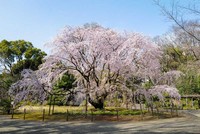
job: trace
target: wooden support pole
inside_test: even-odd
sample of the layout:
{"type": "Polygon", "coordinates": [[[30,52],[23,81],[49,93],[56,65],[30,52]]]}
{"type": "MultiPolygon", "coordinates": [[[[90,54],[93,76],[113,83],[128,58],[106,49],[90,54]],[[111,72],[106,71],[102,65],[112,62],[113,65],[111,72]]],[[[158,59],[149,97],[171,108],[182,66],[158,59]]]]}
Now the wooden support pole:
{"type": "Polygon", "coordinates": [[[117,108],[117,122],[119,119],[119,110],[117,108]]]}
{"type": "Polygon", "coordinates": [[[186,99],[186,109],[188,109],[188,105],[187,96],[186,99]]]}
{"type": "Polygon", "coordinates": [[[154,116],[154,112],[153,109],[154,105],[153,104],[154,102],[152,96],[151,99],[152,102],[151,103],[151,108],[152,116],[154,116]]]}
{"type": "Polygon", "coordinates": [[[176,116],[180,116],[178,114],[178,107],[176,105],[176,116]]]}
{"type": "Polygon", "coordinates": [[[26,113],[26,109],[24,109],[24,115],[23,119],[25,120],[26,113]]]}
{"type": "Polygon", "coordinates": [[[14,117],[14,108],[12,108],[12,112],[11,110],[12,114],[11,119],[15,118],[14,117]]]}
{"type": "Polygon", "coordinates": [[[88,105],[88,95],[86,93],[86,98],[85,111],[85,118],[87,118],[88,105]]]}
{"type": "Polygon", "coordinates": [[[194,100],[195,99],[191,98],[192,104],[192,108],[194,108],[194,100]]]}
{"type": "Polygon", "coordinates": [[[45,109],[43,109],[42,121],[44,122],[45,116],[45,109]]]}
{"type": "Polygon", "coordinates": [[[57,98],[54,98],[53,103],[52,114],[54,113],[55,100],[57,98]]]}
{"type": "Polygon", "coordinates": [[[200,99],[198,97],[197,102],[198,100],[198,110],[200,107],[200,99]]]}
{"type": "Polygon", "coordinates": [[[52,114],[51,113],[51,108],[52,100],[52,96],[51,94],[50,98],[49,111],[48,115],[52,114]]]}
{"type": "Polygon", "coordinates": [[[66,121],[70,120],[69,119],[69,112],[67,108],[66,117],[66,121]]]}
{"type": "Polygon", "coordinates": [[[91,119],[92,123],[94,119],[93,116],[93,110],[91,110],[91,119]]]}
{"type": "Polygon", "coordinates": [[[139,101],[141,113],[141,117],[143,121],[143,110],[141,101],[139,101]]]}
{"type": "Polygon", "coordinates": [[[171,117],[173,117],[173,104],[171,99],[171,117]]]}

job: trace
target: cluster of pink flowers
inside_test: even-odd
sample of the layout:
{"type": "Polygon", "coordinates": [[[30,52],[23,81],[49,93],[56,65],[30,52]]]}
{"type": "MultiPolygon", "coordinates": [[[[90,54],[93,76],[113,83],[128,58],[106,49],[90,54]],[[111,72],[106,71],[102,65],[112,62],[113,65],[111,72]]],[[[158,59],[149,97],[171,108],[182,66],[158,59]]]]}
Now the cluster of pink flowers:
{"type": "MultiPolygon", "coordinates": [[[[101,96],[105,96],[115,90],[126,85],[126,80],[134,75],[143,79],[148,79],[155,85],[158,83],[161,72],[159,59],[162,53],[159,49],[151,40],[151,39],[138,33],[120,33],[110,29],[94,25],[78,27],[66,27],[50,44],[53,48],[53,54],[47,58],[37,71],[25,70],[22,73],[22,80],[19,81],[11,86],[10,90],[10,94],[14,96],[15,100],[13,100],[19,102],[22,100],[38,98],[44,100],[48,93],[51,93],[53,85],[64,72],[68,71],[76,77],[77,81],[77,89],[83,90],[92,97],[101,98],[101,96]]],[[[169,87],[165,86],[157,86],[145,92],[141,90],[136,91],[144,94],[147,99],[149,95],[159,97],[159,99],[163,100],[163,94],[168,93],[170,97],[178,98],[178,94],[176,89],[169,87]]]]}
{"type": "MultiPolygon", "coordinates": [[[[142,96],[143,97],[142,99],[144,99],[149,103],[152,103],[153,99],[151,98],[156,97],[158,98],[160,102],[165,102],[165,100],[167,97],[171,99],[173,99],[179,101],[180,101],[181,97],[181,96],[178,91],[175,87],[173,87],[166,85],[156,85],[158,86],[153,86],[153,87],[147,90],[145,89],[140,89],[136,90],[135,95],[138,97],[138,96],[142,96]]],[[[139,100],[142,98],[138,98],[138,100],[139,100]]]]}

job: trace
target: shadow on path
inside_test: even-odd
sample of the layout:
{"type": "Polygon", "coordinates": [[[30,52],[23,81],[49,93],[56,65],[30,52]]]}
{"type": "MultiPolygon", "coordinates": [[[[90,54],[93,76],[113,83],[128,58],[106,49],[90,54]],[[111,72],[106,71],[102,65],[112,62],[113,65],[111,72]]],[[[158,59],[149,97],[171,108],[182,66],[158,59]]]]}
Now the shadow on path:
{"type": "Polygon", "coordinates": [[[184,118],[162,119],[153,121],[133,122],[75,122],[77,121],[71,122],[48,122],[30,121],[26,121],[6,118],[7,117],[0,116],[0,134],[9,133],[13,133],[17,134],[22,133],[26,133],[30,134],[32,133],[36,134],[41,133],[67,133],[71,134],[98,133],[106,134],[115,133],[123,133],[130,134],[128,133],[141,134],[155,134],[159,133],[168,134],[174,133],[179,134],[185,133],[186,134],[200,133],[200,120],[197,118],[184,118]]]}

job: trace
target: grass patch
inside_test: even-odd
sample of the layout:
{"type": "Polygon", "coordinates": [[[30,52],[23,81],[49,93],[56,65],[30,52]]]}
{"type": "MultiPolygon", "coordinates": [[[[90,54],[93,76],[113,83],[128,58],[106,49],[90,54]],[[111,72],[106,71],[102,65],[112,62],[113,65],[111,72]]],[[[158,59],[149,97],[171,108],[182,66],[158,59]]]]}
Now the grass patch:
{"type": "MultiPolygon", "coordinates": [[[[133,121],[147,120],[158,119],[158,117],[157,116],[153,116],[149,113],[147,111],[143,111],[144,116],[143,117],[140,110],[128,110],[124,108],[107,107],[103,110],[94,109],[93,107],[89,107],[88,109],[87,118],[86,117],[85,111],[85,107],[84,107],[56,106],[54,108],[54,113],[50,115],[48,115],[49,110],[49,106],[26,106],[21,108],[19,108],[16,112],[15,110],[14,118],[20,119],[24,119],[24,109],[26,109],[25,119],[28,120],[33,120],[42,121],[43,117],[43,109],[45,109],[45,121],[67,121],[65,120],[72,121],[92,121],[90,120],[99,121],[130,121],[135,120],[133,121]],[[67,109],[68,111],[68,116],[67,113],[67,109]]],[[[166,115],[159,116],[163,118],[168,118],[169,114],[164,114],[166,115]]]]}

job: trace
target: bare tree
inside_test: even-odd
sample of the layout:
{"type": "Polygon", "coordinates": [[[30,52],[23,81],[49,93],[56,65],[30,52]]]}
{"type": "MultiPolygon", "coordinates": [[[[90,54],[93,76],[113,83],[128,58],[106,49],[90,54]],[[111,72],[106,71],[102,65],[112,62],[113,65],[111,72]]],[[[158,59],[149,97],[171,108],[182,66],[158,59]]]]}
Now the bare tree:
{"type": "Polygon", "coordinates": [[[199,22],[200,16],[200,1],[196,0],[190,1],[191,2],[186,5],[182,4],[181,1],[174,0],[170,1],[172,2],[171,8],[167,8],[167,6],[162,3],[162,0],[154,0],[155,4],[160,8],[162,12],[168,19],[172,21],[180,28],[191,37],[200,42],[200,38],[199,34],[196,33],[196,30],[200,31],[200,26],[199,22]],[[189,24],[191,25],[188,25],[189,24]]]}

